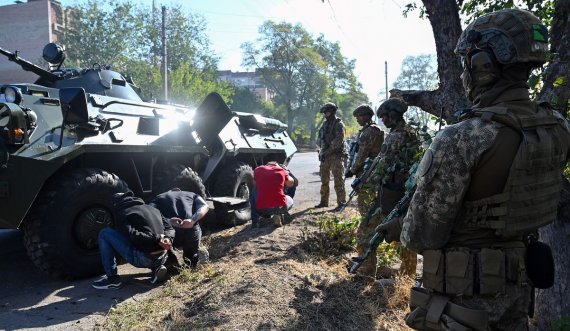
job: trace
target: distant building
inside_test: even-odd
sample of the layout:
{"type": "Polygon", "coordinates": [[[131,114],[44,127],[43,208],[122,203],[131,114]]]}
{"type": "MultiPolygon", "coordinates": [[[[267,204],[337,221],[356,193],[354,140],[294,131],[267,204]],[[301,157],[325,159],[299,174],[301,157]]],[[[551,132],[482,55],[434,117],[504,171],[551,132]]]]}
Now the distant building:
{"type": "Polygon", "coordinates": [[[262,83],[261,76],[256,72],[233,72],[230,70],[226,70],[222,71],[218,71],[217,74],[220,80],[229,82],[240,88],[248,88],[252,92],[262,101],[268,101],[272,100],[275,95],[275,93],[262,83]]]}
{"type": "MultiPolygon", "coordinates": [[[[43,63],[42,56],[43,47],[50,42],[58,42],[61,38],[64,21],[62,5],[58,1],[52,0],[29,0],[26,2],[17,1],[15,4],[0,6],[0,47],[11,52],[18,51],[20,56],[35,64],[43,63]]],[[[19,66],[0,54],[0,83],[33,82],[37,79],[37,75],[30,72],[23,71],[19,66]]]]}

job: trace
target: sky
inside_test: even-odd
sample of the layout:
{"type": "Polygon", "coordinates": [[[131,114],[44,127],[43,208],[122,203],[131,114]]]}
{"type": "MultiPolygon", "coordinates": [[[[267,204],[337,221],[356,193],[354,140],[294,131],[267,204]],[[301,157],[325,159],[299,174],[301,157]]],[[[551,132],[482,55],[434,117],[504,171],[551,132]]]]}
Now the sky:
{"type": "Polygon", "coordinates": [[[254,41],[259,36],[258,28],[266,20],[281,22],[299,23],[310,33],[315,36],[322,33],[328,41],[339,42],[344,57],[356,60],[356,74],[373,104],[377,106],[385,97],[386,85],[385,62],[387,62],[388,88],[392,88],[393,83],[400,71],[401,62],[408,55],[435,54],[435,44],[429,20],[419,19],[416,11],[404,19],[402,14],[404,5],[409,0],[323,0],[245,0],[191,0],[181,2],[183,7],[200,14],[208,21],[207,33],[212,43],[212,48],[220,57],[219,69],[224,70],[242,71],[248,69],[241,66],[242,59],[241,44],[248,41],[254,41]]]}
{"type": "MultiPolygon", "coordinates": [[[[258,28],[265,21],[299,23],[315,37],[322,33],[328,41],[339,42],[343,55],[347,58],[356,60],[355,72],[373,106],[377,106],[385,98],[386,84],[390,90],[399,73],[402,61],[405,57],[424,54],[435,54],[435,43],[428,19],[420,19],[417,12],[413,12],[405,19],[402,14],[405,4],[412,0],[163,0],[154,0],[156,6],[179,4],[186,11],[199,14],[207,20],[206,33],[210,39],[212,51],[220,58],[218,69],[222,70],[243,71],[254,69],[242,67],[242,51],[240,47],[244,42],[253,42],[259,37],[258,28]],[[385,62],[387,62],[387,85],[385,62]]],[[[64,6],[84,2],[84,0],[59,0],[64,6]]],[[[153,0],[132,0],[150,6],[153,0]]],[[[12,4],[13,0],[0,0],[0,5],[12,4]]]]}

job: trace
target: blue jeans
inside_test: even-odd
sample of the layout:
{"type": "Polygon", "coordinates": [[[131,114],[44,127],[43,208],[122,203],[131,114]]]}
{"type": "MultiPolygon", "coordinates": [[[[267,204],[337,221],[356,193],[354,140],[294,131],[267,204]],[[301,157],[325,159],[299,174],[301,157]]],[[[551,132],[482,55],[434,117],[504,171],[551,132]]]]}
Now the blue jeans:
{"type": "Polygon", "coordinates": [[[148,268],[153,269],[165,263],[167,256],[166,252],[160,256],[154,256],[143,252],[136,249],[129,239],[116,230],[108,227],[106,227],[100,231],[98,238],[99,246],[102,262],[105,272],[108,277],[117,275],[117,266],[116,257],[120,256],[126,260],[129,263],[138,268],[148,268]]]}

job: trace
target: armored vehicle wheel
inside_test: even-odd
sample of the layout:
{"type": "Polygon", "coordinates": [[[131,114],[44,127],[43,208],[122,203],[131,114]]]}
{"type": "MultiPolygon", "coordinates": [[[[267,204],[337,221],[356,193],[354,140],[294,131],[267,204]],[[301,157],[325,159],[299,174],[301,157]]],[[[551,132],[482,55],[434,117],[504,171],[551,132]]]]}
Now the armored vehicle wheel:
{"type": "Polygon", "coordinates": [[[249,205],[249,199],[250,193],[253,188],[253,171],[251,167],[244,163],[236,162],[232,162],[223,166],[217,175],[213,190],[215,196],[225,196],[243,198],[246,202],[243,207],[232,212],[228,213],[216,213],[216,217],[219,223],[223,225],[238,225],[243,224],[250,220],[251,216],[251,209],[249,205]]]}
{"type": "Polygon", "coordinates": [[[81,169],[64,174],[48,182],[38,197],[23,225],[25,243],[28,255],[36,266],[49,276],[68,279],[89,276],[103,272],[98,247],[98,234],[102,228],[113,225],[112,202],[112,194],[119,192],[124,192],[128,190],[127,184],[115,175],[99,169],[81,169]]]}
{"type": "Polygon", "coordinates": [[[167,191],[175,187],[177,187],[185,191],[193,192],[204,198],[206,197],[206,190],[201,178],[199,177],[197,173],[190,168],[180,164],[171,164],[157,171],[154,180],[153,194],[156,195],[167,191]]]}

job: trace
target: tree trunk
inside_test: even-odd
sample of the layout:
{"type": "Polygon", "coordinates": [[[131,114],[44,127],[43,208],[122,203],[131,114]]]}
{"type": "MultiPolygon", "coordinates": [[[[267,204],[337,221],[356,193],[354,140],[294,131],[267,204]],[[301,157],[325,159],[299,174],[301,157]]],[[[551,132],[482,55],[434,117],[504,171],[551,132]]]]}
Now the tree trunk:
{"type": "Polygon", "coordinates": [[[437,90],[433,91],[418,91],[412,90],[406,91],[395,89],[390,91],[391,97],[401,97],[411,106],[416,106],[427,112],[439,117],[443,109],[444,118],[446,118],[458,109],[468,107],[469,103],[464,94],[462,84],[460,77],[462,71],[459,59],[453,52],[461,33],[461,25],[458,12],[459,10],[455,0],[423,0],[427,15],[430,21],[434,35],[436,46],[438,66],[438,73],[440,82],[437,90]]]}
{"type": "Polygon", "coordinates": [[[315,123],[314,118],[310,123],[310,134],[309,147],[313,149],[316,148],[316,132],[317,132],[315,123]]]}
{"type": "Polygon", "coordinates": [[[570,266],[570,242],[569,238],[570,230],[570,184],[565,180],[561,196],[557,218],[555,222],[539,229],[539,237],[542,242],[549,244],[552,250],[555,266],[555,280],[552,288],[541,290],[536,288],[535,317],[534,322],[539,330],[553,330],[552,324],[561,319],[564,315],[568,317],[570,310],[570,304],[568,298],[570,298],[570,272],[569,274],[570,266]]]}
{"type": "MultiPolygon", "coordinates": [[[[570,272],[570,237],[570,184],[565,181],[560,200],[557,221],[539,230],[540,239],[552,248],[555,266],[555,282],[552,288],[544,290],[537,290],[536,296],[535,323],[540,330],[547,330],[552,329],[552,323],[558,321],[561,317],[570,315],[570,272]]],[[[555,55],[552,61],[545,71],[544,86],[539,96],[540,99],[548,101],[565,116],[569,110],[570,86],[570,0],[560,0],[556,4],[551,33],[551,51],[555,55]]]]}
{"type": "Polygon", "coordinates": [[[287,107],[287,121],[288,133],[291,135],[293,132],[293,128],[294,114],[292,108],[290,104],[288,104],[287,107]]]}

